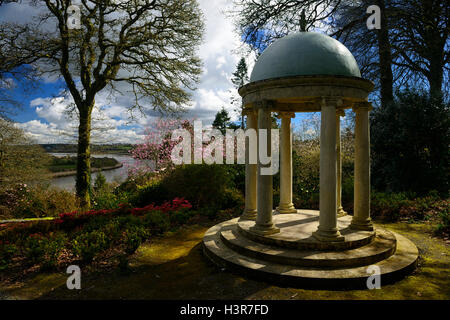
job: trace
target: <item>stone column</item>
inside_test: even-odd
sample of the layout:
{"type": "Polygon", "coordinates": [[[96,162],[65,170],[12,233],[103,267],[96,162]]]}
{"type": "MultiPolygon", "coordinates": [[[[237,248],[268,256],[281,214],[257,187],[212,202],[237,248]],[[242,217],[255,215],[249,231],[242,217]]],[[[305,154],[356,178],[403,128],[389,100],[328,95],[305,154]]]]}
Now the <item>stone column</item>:
{"type": "Polygon", "coordinates": [[[293,177],[292,170],[292,141],[291,122],[291,118],[295,118],[295,113],[291,112],[280,112],[279,117],[281,120],[281,132],[280,155],[280,202],[277,211],[280,213],[296,213],[297,211],[292,202],[292,181],[293,177]]]}
{"type": "Polygon", "coordinates": [[[273,201],[273,176],[270,174],[262,174],[261,168],[269,168],[271,164],[265,164],[261,163],[261,154],[260,150],[263,143],[262,137],[260,134],[260,130],[266,130],[267,134],[266,136],[267,156],[271,156],[271,118],[272,102],[268,101],[264,101],[258,104],[258,172],[257,191],[258,195],[257,200],[257,216],[255,224],[250,230],[258,234],[265,235],[277,233],[281,230],[275,227],[272,221],[273,201]]]}
{"type": "Polygon", "coordinates": [[[346,116],[344,110],[341,109],[336,112],[336,144],[337,144],[336,148],[337,158],[336,156],[337,165],[336,163],[337,169],[337,216],[340,217],[347,215],[347,212],[344,211],[342,205],[342,168],[341,145],[341,134],[340,117],[346,116]]]}
{"type": "Polygon", "coordinates": [[[356,113],[355,124],[355,140],[354,189],[354,215],[350,227],[359,230],[366,230],[373,231],[373,226],[370,217],[370,143],[369,120],[369,112],[371,108],[370,102],[356,104],[353,109],[356,113]]]}
{"type": "Polygon", "coordinates": [[[337,175],[336,164],[336,108],[341,100],[335,99],[323,99],[321,102],[321,121],[320,144],[320,202],[319,206],[320,210],[319,223],[318,229],[312,234],[315,238],[321,241],[343,241],[344,239],[337,228],[337,214],[336,179],[337,175]]]}
{"type": "MultiPolygon", "coordinates": [[[[246,138],[245,145],[245,157],[246,161],[245,174],[245,206],[244,211],[240,219],[245,220],[255,220],[257,215],[257,164],[249,164],[249,150],[250,152],[249,138],[246,138]]],[[[247,120],[247,129],[257,129],[257,114],[255,110],[249,110],[246,112],[247,120]]]]}

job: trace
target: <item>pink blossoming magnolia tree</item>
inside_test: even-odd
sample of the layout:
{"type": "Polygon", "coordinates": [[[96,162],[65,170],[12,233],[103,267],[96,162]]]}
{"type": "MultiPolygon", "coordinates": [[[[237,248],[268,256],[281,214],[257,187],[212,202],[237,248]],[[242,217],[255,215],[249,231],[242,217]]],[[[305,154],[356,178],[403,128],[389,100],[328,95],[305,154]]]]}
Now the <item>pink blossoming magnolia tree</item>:
{"type": "MultiPolygon", "coordinates": [[[[210,129],[202,130],[202,148],[193,147],[195,143],[194,134],[194,119],[188,120],[171,119],[163,118],[158,118],[153,125],[145,130],[145,135],[144,142],[138,145],[130,151],[131,156],[136,160],[134,165],[129,167],[129,175],[133,177],[151,172],[166,171],[174,168],[175,164],[172,161],[172,152],[175,146],[183,141],[182,137],[172,141],[172,133],[177,129],[183,129],[189,132],[190,136],[191,153],[192,164],[196,158],[204,159],[207,154],[213,154],[215,159],[215,150],[211,151],[212,144],[215,139],[210,136],[210,129]]],[[[223,157],[222,163],[225,163],[226,155],[226,140],[223,136],[223,147],[221,151],[222,155],[218,155],[218,157],[223,157]]],[[[236,162],[237,148],[235,138],[233,147],[234,155],[234,159],[236,162]]]]}

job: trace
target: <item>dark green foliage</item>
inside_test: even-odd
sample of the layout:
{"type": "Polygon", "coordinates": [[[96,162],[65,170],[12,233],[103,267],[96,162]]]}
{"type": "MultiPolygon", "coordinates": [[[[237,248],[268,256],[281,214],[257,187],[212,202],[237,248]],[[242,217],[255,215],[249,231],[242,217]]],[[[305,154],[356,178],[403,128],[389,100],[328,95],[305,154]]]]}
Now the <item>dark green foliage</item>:
{"type": "Polygon", "coordinates": [[[223,135],[225,135],[226,131],[226,129],[237,129],[240,127],[229,120],[231,120],[231,119],[227,111],[223,108],[222,109],[222,110],[217,113],[215,117],[215,119],[212,124],[213,128],[220,130],[223,135]]]}
{"type": "MultiPolygon", "coordinates": [[[[186,199],[200,212],[208,216],[214,217],[219,210],[243,206],[244,200],[243,196],[245,188],[245,165],[211,165],[203,164],[201,165],[188,165],[178,166],[172,171],[167,174],[160,180],[153,180],[142,187],[137,187],[137,190],[130,199],[133,206],[142,207],[153,203],[157,205],[160,205],[169,200],[177,197],[186,199]],[[208,208],[208,212],[204,211],[208,208]]],[[[175,213],[179,223],[184,223],[187,219],[184,214],[175,213]]]]}
{"type": "Polygon", "coordinates": [[[83,261],[87,262],[91,262],[97,254],[109,247],[109,243],[108,238],[103,231],[98,230],[94,230],[90,232],[84,232],[79,235],[72,240],[72,249],[75,255],[78,255],[83,261]]]}
{"type": "Polygon", "coordinates": [[[447,200],[441,200],[436,191],[432,191],[427,195],[422,197],[418,197],[413,193],[409,193],[405,192],[401,193],[392,193],[372,192],[371,197],[371,216],[375,218],[391,221],[403,220],[414,221],[420,221],[432,219],[436,221],[436,218],[441,220],[441,224],[445,225],[445,218],[442,220],[442,215],[448,214],[450,207],[450,202],[447,200]]]}
{"type": "MultiPolygon", "coordinates": [[[[54,172],[71,171],[76,169],[77,157],[71,156],[59,157],[53,156],[51,162],[49,166],[49,171],[54,172]]],[[[91,158],[91,168],[98,168],[111,167],[115,166],[119,163],[116,159],[107,157],[101,158],[91,158]]]]}
{"type": "Polygon", "coordinates": [[[371,197],[371,216],[391,221],[396,221],[400,216],[400,212],[401,208],[406,206],[410,203],[408,195],[405,193],[384,193],[372,192],[371,197]]]}
{"type": "Polygon", "coordinates": [[[430,190],[436,189],[443,195],[448,194],[450,170],[449,166],[450,122],[450,104],[439,99],[431,98],[425,93],[412,91],[399,92],[395,103],[389,105],[384,108],[377,108],[372,112],[371,121],[372,163],[372,184],[378,190],[399,192],[404,191],[411,191],[421,194],[425,194],[430,190]]]}
{"type": "Polygon", "coordinates": [[[151,230],[156,234],[161,234],[169,230],[171,225],[171,223],[169,215],[160,211],[155,211],[151,213],[144,216],[142,222],[145,227],[151,230]]]}
{"type": "Polygon", "coordinates": [[[245,192],[245,165],[239,164],[233,164],[231,165],[225,165],[226,173],[230,178],[230,188],[234,188],[242,194],[246,193],[245,192]]]}
{"type": "Polygon", "coordinates": [[[105,188],[106,186],[106,179],[104,175],[100,172],[99,172],[96,177],[95,179],[93,188],[94,192],[97,192],[105,188]]]}
{"type": "Polygon", "coordinates": [[[436,228],[437,233],[444,233],[448,235],[450,234],[450,209],[448,206],[447,208],[439,213],[440,222],[438,224],[436,228]]]}
{"type": "Polygon", "coordinates": [[[125,253],[129,255],[133,254],[138,248],[145,239],[148,238],[149,234],[147,230],[142,226],[135,225],[131,225],[124,231],[124,235],[125,253]]]}
{"type": "Polygon", "coordinates": [[[164,178],[161,183],[162,188],[168,192],[166,199],[170,199],[175,197],[182,197],[191,202],[194,207],[220,207],[224,200],[225,189],[232,184],[232,178],[227,171],[226,166],[220,165],[193,164],[180,166],[175,169],[164,178]]]}
{"type": "Polygon", "coordinates": [[[136,191],[133,196],[130,200],[133,206],[139,207],[143,207],[149,204],[153,203],[157,205],[161,204],[165,201],[169,200],[171,195],[170,191],[166,187],[160,180],[154,180],[142,187],[136,189],[136,191]]]}
{"type": "Polygon", "coordinates": [[[241,58],[238,64],[231,80],[233,84],[236,88],[240,88],[241,87],[249,81],[248,74],[248,70],[246,62],[244,58],[241,58]]]}
{"type": "Polygon", "coordinates": [[[354,202],[353,201],[354,195],[354,180],[352,176],[348,176],[348,177],[342,179],[342,197],[341,197],[343,205],[354,202]]]}
{"type": "Polygon", "coordinates": [[[117,189],[113,189],[109,187],[103,187],[96,191],[94,189],[92,200],[92,208],[96,210],[103,209],[114,209],[118,208],[119,204],[124,203],[128,203],[128,199],[130,196],[130,192],[122,192],[117,189]]]}
{"type": "Polygon", "coordinates": [[[56,266],[58,258],[67,241],[67,238],[64,233],[60,232],[55,233],[51,232],[48,236],[44,236],[39,233],[32,234],[23,241],[22,246],[23,250],[23,254],[29,263],[34,264],[38,263],[42,263],[44,268],[50,268],[56,266]]]}
{"type": "Polygon", "coordinates": [[[9,266],[13,257],[14,257],[18,250],[16,246],[12,244],[6,243],[7,244],[2,243],[1,245],[0,243],[0,271],[7,269],[9,266]]]}

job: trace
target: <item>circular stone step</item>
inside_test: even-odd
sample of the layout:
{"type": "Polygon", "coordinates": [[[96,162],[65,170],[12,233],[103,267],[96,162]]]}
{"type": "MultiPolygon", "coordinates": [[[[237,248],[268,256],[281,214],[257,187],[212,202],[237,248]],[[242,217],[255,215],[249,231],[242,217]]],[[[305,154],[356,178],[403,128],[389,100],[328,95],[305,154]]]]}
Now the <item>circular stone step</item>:
{"type": "Polygon", "coordinates": [[[273,223],[280,229],[279,233],[268,235],[262,235],[252,232],[251,228],[255,225],[255,221],[249,220],[236,220],[239,231],[243,233],[245,237],[259,243],[281,247],[303,250],[346,250],[363,246],[369,244],[375,237],[375,232],[371,231],[353,230],[349,228],[352,217],[348,216],[341,217],[337,219],[337,226],[341,234],[345,237],[345,241],[333,242],[326,242],[320,241],[313,237],[312,233],[317,230],[319,223],[319,211],[313,210],[298,210],[297,213],[289,214],[273,214],[273,223]]]}
{"type": "Polygon", "coordinates": [[[320,268],[353,267],[372,264],[390,257],[396,251],[396,237],[390,232],[383,229],[377,229],[377,233],[375,239],[369,244],[358,248],[340,251],[297,250],[258,243],[248,239],[237,230],[235,220],[232,220],[230,226],[227,224],[223,226],[220,232],[221,240],[231,249],[246,256],[282,264],[298,266],[306,266],[320,268]]]}
{"type": "MultiPolygon", "coordinates": [[[[319,267],[291,265],[269,261],[259,258],[251,257],[236,251],[227,246],[222,239],[221,232],[231,228],[237,228],[234,219],[217,225],[209,229],[206,233],[203,240],[203,247],[205,255],[218,265],[239,273],[265,281],[278,283],[284,285],[316,288],[336,288],[340,289],[361,288],[366,288],[367,279],[372,274],[368,272],[369,265],[375,265],[380,268],[381,285],[398,280],[413,270],[417,264],[418,254],[417,248],[410,240],[393,232],[389,232],[395,237],[397,246],[395,253],[388,258],[368,265],[353,267],[319,267]]],[[[376,231],[385,234],[383,229],[378,227],[376,231]]]]}

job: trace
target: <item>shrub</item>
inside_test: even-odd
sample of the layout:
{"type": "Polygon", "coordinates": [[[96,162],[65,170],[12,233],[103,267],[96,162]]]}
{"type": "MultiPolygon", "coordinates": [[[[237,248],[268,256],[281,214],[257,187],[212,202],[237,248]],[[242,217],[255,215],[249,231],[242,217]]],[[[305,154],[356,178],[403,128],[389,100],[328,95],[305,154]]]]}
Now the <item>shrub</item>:
{"type": "Polygon", "coordinates": [[[382,219],[393,221],[397,220],[400,216],[400,209],[404,206],[406,206],[411,203],[406,193],[392,193],[372,192],[371,197],[371,217],[379,217],[382,219]]]}
{"type": "Polygon", "coordinates": [[[449,206],[447,206],[447,208],[439,213],[439,218],[440,220],[436,228],[437,233],[441,233],[450,234],[450,213],[449,206]]]}
{"type": "Polygon", "coordinates": [[[224,192],[224,198],[222,206],[222,208],[231,208],[242,207],[245,203],[244,197],[243,194],[236,189],[231,188],[227,188],[224,192]]]}
{"type": "Polygon", "coordinates": [[[189,210],[179,210],[170,213],[169,217],[171,224],[176,225],[182,225],[188,222],[189,219],[193,216],[193,212],[189,210]]]}
{"type": "Polygon", "coordinates": [[[414,193],[390,193],[372,192],[371,199],[371,216],[393,221],[400,219],[419,220],[426,220],[433,217],[437,217],[448,212],[450,206],[448,200],[441,200],[433,190],[430,194],[424,197],[416,197],[414,193]]]}
{"type": "Polygon", "coordinates": [[[18,249],[14,244],[4,243],[0,243],[0,271],[10,268],[9,267],[13,257],[15,256],[18,251],[18,249]]]}
{"type": "Polygon", "coordinates": [[[131,225],[124,231],[124,234],[125,253],[129,255],[134,253],[145,239],[149,237],[149,233],[143,226],[131,225]]]}
{"type": "Polygon", "coordinates": [[[52,268],[56,266],[58,261],[59,256],[62,250],[64,249],[67,242],[67,238],[65,234],[61,232],[51,233],[48,238],[43,238],[45,239],[42,244],[44,252],[43,268],[52,268]]]}
{"type": "Polygon", "coordinates": [[[233,204],[239,202],[236,193],[232,194],[227,190],[235,189],[233,179],[241,174],[239,168],[227,169],[228,166],[222,165],[193,164],[195,165],[184,165],[176,167],[159,181],[154,180],[141,187],[138,187],[137,193],[131,201],[133,205],[141,207],[154,203],[161,204],[170,199],[177,197],[181,197],[186,199],[196,207],[194,208],[211,207],[216,210],[233,204]]]}
{"type": "Polygon", "coordinates": [[[229,175],[230,180],[230,184],[231,183],[229,187],[234,189],[238,191],[242,196],[245,192],[245,165],[239,164],[233,164],[231,165],[225,165],[226,173],[228,177],[229,175]]]}
{"type": "Polygon", "coordinates": [[[153,211],[148,213],[144,216],[142,221],[144,226],[152,230],[156,233],[160,234],[170,229],[170,220],[169,215],[160,211],[153,211]]]}
{"type": "Polygon", "coordinates": [[[180,166],[176,168],[162,181],[162,185],[172,195],[168,198],[178,197],[182,197],[190,201],[196,208],[208,206],[216,208],[220,208],[223,206],[225,189],[232,184],[231,180],[224,165],[218,165],[194,164],[180,166]]]}
{"type": "Polygon", "coordinates": [[[344,179],[342,179],[341,189],[342,191],[342,195],[341,200],[342,198],[342,203],[345,204],[351,203],[353,202],[354,194],[354,181],[353,177],[347,177],[344,179]]]}
{"type": "Polygon", "coordinates": [[[171,199],[169,190],[166,189],[162,184],[160,180],[153,179],[143,186],[137,186],[137,192],[131,200],[132,205],[138,207],[143,207],[149,204],[153,203],[157,204],[161,204],[165,201],[171,199]]]}
{"type": "Polygon", "coordinates": [[[109,243],[108,238],[103,231],[95,230],[90,232],[84,232],[79,235],[74,239],[72,241],[72,249],[75,255],[79,256],[83,261],[87,262],[91,262],[97,254],[109,247],[109,243]]]}
{"type": "Polygon", "coordinates": [[[44,255],[45,251],[44,249],[45,243],[44,237],[40,234],[38,233],[34,233],[36,234],[30,234],[28,238],[23,245],[23,253],[26,259],[29,263],[34,264],[40,261],[44,255]]]}
{"type": "Polygon", "coordinates": [[[32,234],[23,242],[22,247],[23,253],[29,264],[43,263],[42,264],[44,268],[51,268],[57,265],[58,258],[60,254],[62,249],[64,249],[67,242],[67,238],[65,234],[61,232],[54,233],[52,232],[45,236],[41,235],[43,234],[37,233],[32,234]]]}
{"type": "Polygon", "coordinates": [[[103,218],[103,221],[107,221],[101,228],[101,229],[107,237],[109,242],[111,243],[115,243],[119,241],[121,236],[121,228],[122,224],[121,223],[120,218],[113,218],[111,219],[107,218],[103,218]]]}
{"type": "Polygon", "coordinates": [[[94,182],[93,188],[94,192],[97,192],[105,188],[107,185],[106,179],[104,175],[100,172],[98,172],[94,182]]]}
{"type": "Polygon", "coordinates": [[[55,217],[60,213],[65,211],[78,209],[78,201],[74,193],[63,190],[49,188],[49,186],[43,185],[38,185],[31,187],[24,185],[11,192],[17,195],[14,202],[10,204],[11,215],[15,218],[55,217]]]}
{"type": "Polygon", "coordinates": [[[109,188],[104,187],[94,192],[93,197],[93,209],[97,210],[104,209],[114,209],[118,208],[119,204],[129,202],[128,197],[129,199],[129,195],[127,192],[113,191],[109,188]]]}

